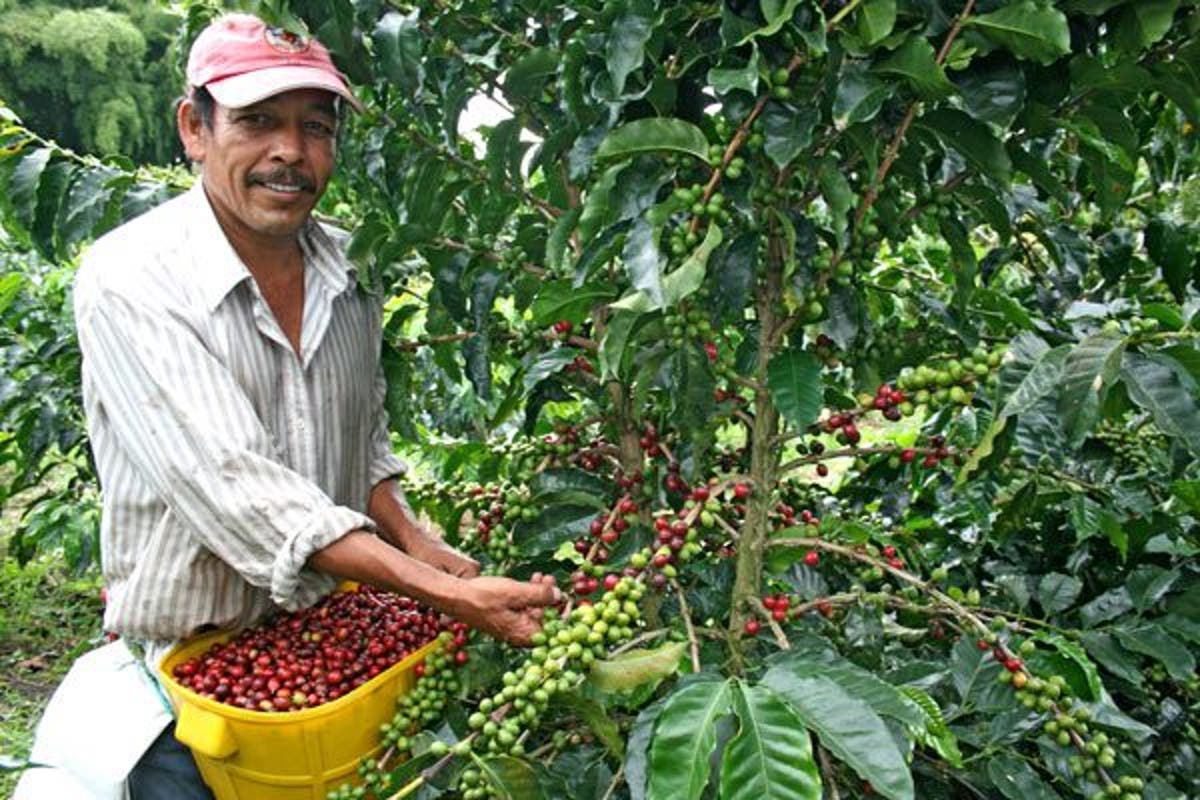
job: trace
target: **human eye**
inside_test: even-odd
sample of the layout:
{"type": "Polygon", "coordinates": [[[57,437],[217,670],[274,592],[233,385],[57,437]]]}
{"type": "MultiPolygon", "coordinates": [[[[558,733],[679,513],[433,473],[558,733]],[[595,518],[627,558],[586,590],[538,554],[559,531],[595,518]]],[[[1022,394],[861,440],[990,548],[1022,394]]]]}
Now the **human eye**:
{"type": "Polygon", "coordinates": [[[270,128],[274,121],[271,115],[262,111],[250,111],[239,115],[235,120],[236,123],[243,127],[250,129],[265,129],[270,128]]]}
{"type": "Polygon", "coordinates": [[[308,132],[317,137],[327,139],[332,138],[335,134],[335,128],[328,123],[320,120],[311,120],[305,123],[305,127],[308,132]]]}

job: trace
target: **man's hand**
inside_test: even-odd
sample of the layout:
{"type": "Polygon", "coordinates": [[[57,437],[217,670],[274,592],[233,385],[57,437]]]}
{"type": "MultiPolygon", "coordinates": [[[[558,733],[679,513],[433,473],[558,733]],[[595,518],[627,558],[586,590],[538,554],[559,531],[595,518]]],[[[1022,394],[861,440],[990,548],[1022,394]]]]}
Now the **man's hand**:
{"type": "Polygon", "coordinates": [[[465,582],[466,594],[455,614],[460,620],[492,636],[520,646],[528,646],[534,633],[540,630],[544,608],[559,603],[562,596],[551,580],[547,581],[539,576],[529,582],[521,582],[499,577],[478,577],[465,582]]]}
{"type": "Polygon", "coordinates": [[[445,543],[441,539],[425,533],[409,538],[406,544],[406,550],[410,556],[435,568],[461,578],[474,578],[479,575],[480,568],[478,562],[445,543]]]}

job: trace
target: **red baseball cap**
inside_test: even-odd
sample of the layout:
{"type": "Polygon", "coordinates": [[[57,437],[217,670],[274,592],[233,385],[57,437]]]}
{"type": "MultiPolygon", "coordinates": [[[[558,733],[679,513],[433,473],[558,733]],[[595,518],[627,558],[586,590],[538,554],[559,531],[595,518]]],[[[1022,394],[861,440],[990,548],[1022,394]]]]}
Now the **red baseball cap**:
{"type": "Polygon", "coordinates": [[[197,38],[191,48],[186,73],[190,87],[206,87],[219,104],[232,108],[241,108],[286,91],[304,88],[324,89],[342,97],[360,113],[364,108],[351,91],[344,76],[336,69],[327,49],[315,39],[268,25],[257,17],[247,14],[228,14],[214,21],[197,38]]]}

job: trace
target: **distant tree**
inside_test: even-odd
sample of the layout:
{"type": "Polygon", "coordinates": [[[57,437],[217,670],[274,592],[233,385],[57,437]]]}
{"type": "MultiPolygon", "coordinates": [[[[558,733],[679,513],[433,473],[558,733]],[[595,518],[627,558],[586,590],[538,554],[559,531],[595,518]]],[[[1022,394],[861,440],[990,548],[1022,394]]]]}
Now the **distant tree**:
{"type": "Polygon", "coordinates": [[[0,0],[0,98],[14,109],[32,129],[71,148],[100,155],[121,154],[139,162],[166,163],[178,153],[168,110],[179,85],[174,35],[180,18],[149,0],[122,2],[20,2],[0,0]]]}

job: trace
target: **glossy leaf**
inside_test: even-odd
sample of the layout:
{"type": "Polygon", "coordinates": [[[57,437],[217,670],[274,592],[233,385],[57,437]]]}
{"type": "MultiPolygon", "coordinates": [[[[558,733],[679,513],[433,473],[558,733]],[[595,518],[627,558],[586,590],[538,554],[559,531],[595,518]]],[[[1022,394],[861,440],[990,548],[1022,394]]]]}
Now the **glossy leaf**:
{"type": "Polygon", "coordinates": [[[510,756],[488,756],[482,758],[472,753],[472,759],[494,794],[502,800],[537,800],[543,797],[535,770],[527,761],[510,756]]]}
{"type": "Polygon", "coordinates": [[[1195,456],[1200,456],[1200,408],[1197,404],[1196,384],[1182,367],[1168,356],[1157,354],[1149,356],[1130,352],[1125,356],[1121,376],[1130,396],[1138,405],[1150,412],[1159,428],[1169,435],[1179,438],[1195,456]]]}
{"type": "Polygon", "coordinates": [[[973,15],[966,20],[968,26],[996,44],[1009,50],[1019,57],[1047,64],[1070,52],[1070,34],[1066,16],[1060,11],[1050,6],[1030,0],[1021,0],[985,14],[973,15]]]}
{"type": "Polygon", "coordinates": [[[644,48],[652,33],[655,14],[654,3],[649,0],[627,0],[620,4],[621,10],[610,31],[606,51],[608,72],[616,95],[623,95],[628,75],[641,66],[644,60],[644,48]]]}
{"type": "Polygon", "coordinates": [[[668,644],[652,649],[635,649],[610,659],[593,661],[588,678],[599,688],[607,692],[627,691],[649,682],[656,682],[675,673],[686,650],[686,644],[677,642],[668,644]]]}
{"type": "Polygon", "coordinates": [[[709,779],[709,758],[716,743],[716,722],[730,712],[730,687],[727,681],[700,681],[686,685],[670,695],[658,718],[653,739],[650,746],[647,800],[695,800],[701,796],[709,779]]]}
{"type": "Polygon", "coordinates": [[[786,699],[807,727],[817,733],[823,745],[839,760],[845,763],[863,779],[871,783],[875,791],[890,800],[911,800],[915,797],[912,778],[903,755],[895,744],[882,720],[865,703],[849,694],[834,682],[821,676],[800,677],[778,667],[768,670],[761,683],[786,699]]]}
{"type": "Polygon", "coordinates": [[[822,406],[822,390],[821,365],[812,354],[801,350],[788,350],[775,356],[768,366],[768,387],[782,416],[798,428],[803,428],[816,420],[822,406]]]}
{"type": "Polygon", "coordinates": [[[724,800],[820,800],[822,790],[820,776],[813,756],[808,732],[795,712],[771,690],[763,686],[748,686],[738,681],[731,692],[732,706],[738,720],[739,731],[726,747],[722,763],[719,797],[724,800]]]}
{"type": "Polygon", "coordinates": [[[1072,446],[1078,446],[1098,419],[1100,406],[1109,387],[1118,375],[1124,350],[1124,340],[1121,336],[1101,332],[1084,339],[1068,354],[1063,366],[1062,383],[1059,405],[1063,428],[1072,446]]]}
{"type": "Polygon", "coordinates": [[[873,45],[888,36],[892,31],[895,25],[897,13],[897,7],[896,0],[866,0],[859,7],[855,18],[857,31],[860,37],[866,45],[873,45]]]}
{"type": "Polygon", "coordinates": [[[1007,184],[1011,179],[1012,164],[1003,145],[986,126],[963,112],[948,108],[939,108],[920,117],[915,124],[936,134],[945,145],[959,152],[971,165],[985,176],[1001,184],[1007,184]]]}
{"type": "Polygon", "coordinates": [[[1025,761],[1006,754],[1000,754],[989,759],[987,763],[987,773],[994,787],[1008,800],[1058,800],[1061,796],[1041,779],[1033,768],[1025,761]]]}
{"type": "Polygon", "coordinates": [[[873,68],[875,72],[902,76],[916,93],[927,100],[940,99],[955,92],[955,86],[950,82],[942,68],[937,62],[933,47],[923,36],[915,35],[909,38],[897,49],[873,68]]]}
{"type": "Polygon", "coordinates": [[[777,103],[770,103],[763,115],[763,127],[765,138],[764,152],[781,169],[786,166],[811,144],[814,129],[818,120],[817,110],[808,107],[798,108],[777,103]]]}
{"type": "Polygon", "coordinates": [[[683,152],[707,162],[708,142],[702,131],[694,125],[679,119],[665,118],[648,118],[627,123],[611,132],[604,138],[596,152],[596,159],[616,158],[638,153],[665,150],[683,152]]]}
{"type": "Polygon", "coordinates": [[[401,91],[411,95],[417,92],[423,80],[422,50],[424,40],[419,28],[418,11],[408,15],[390,11],[380,19],[371,36],[378,58],[378,63],[386,78],[401,91]]]}

